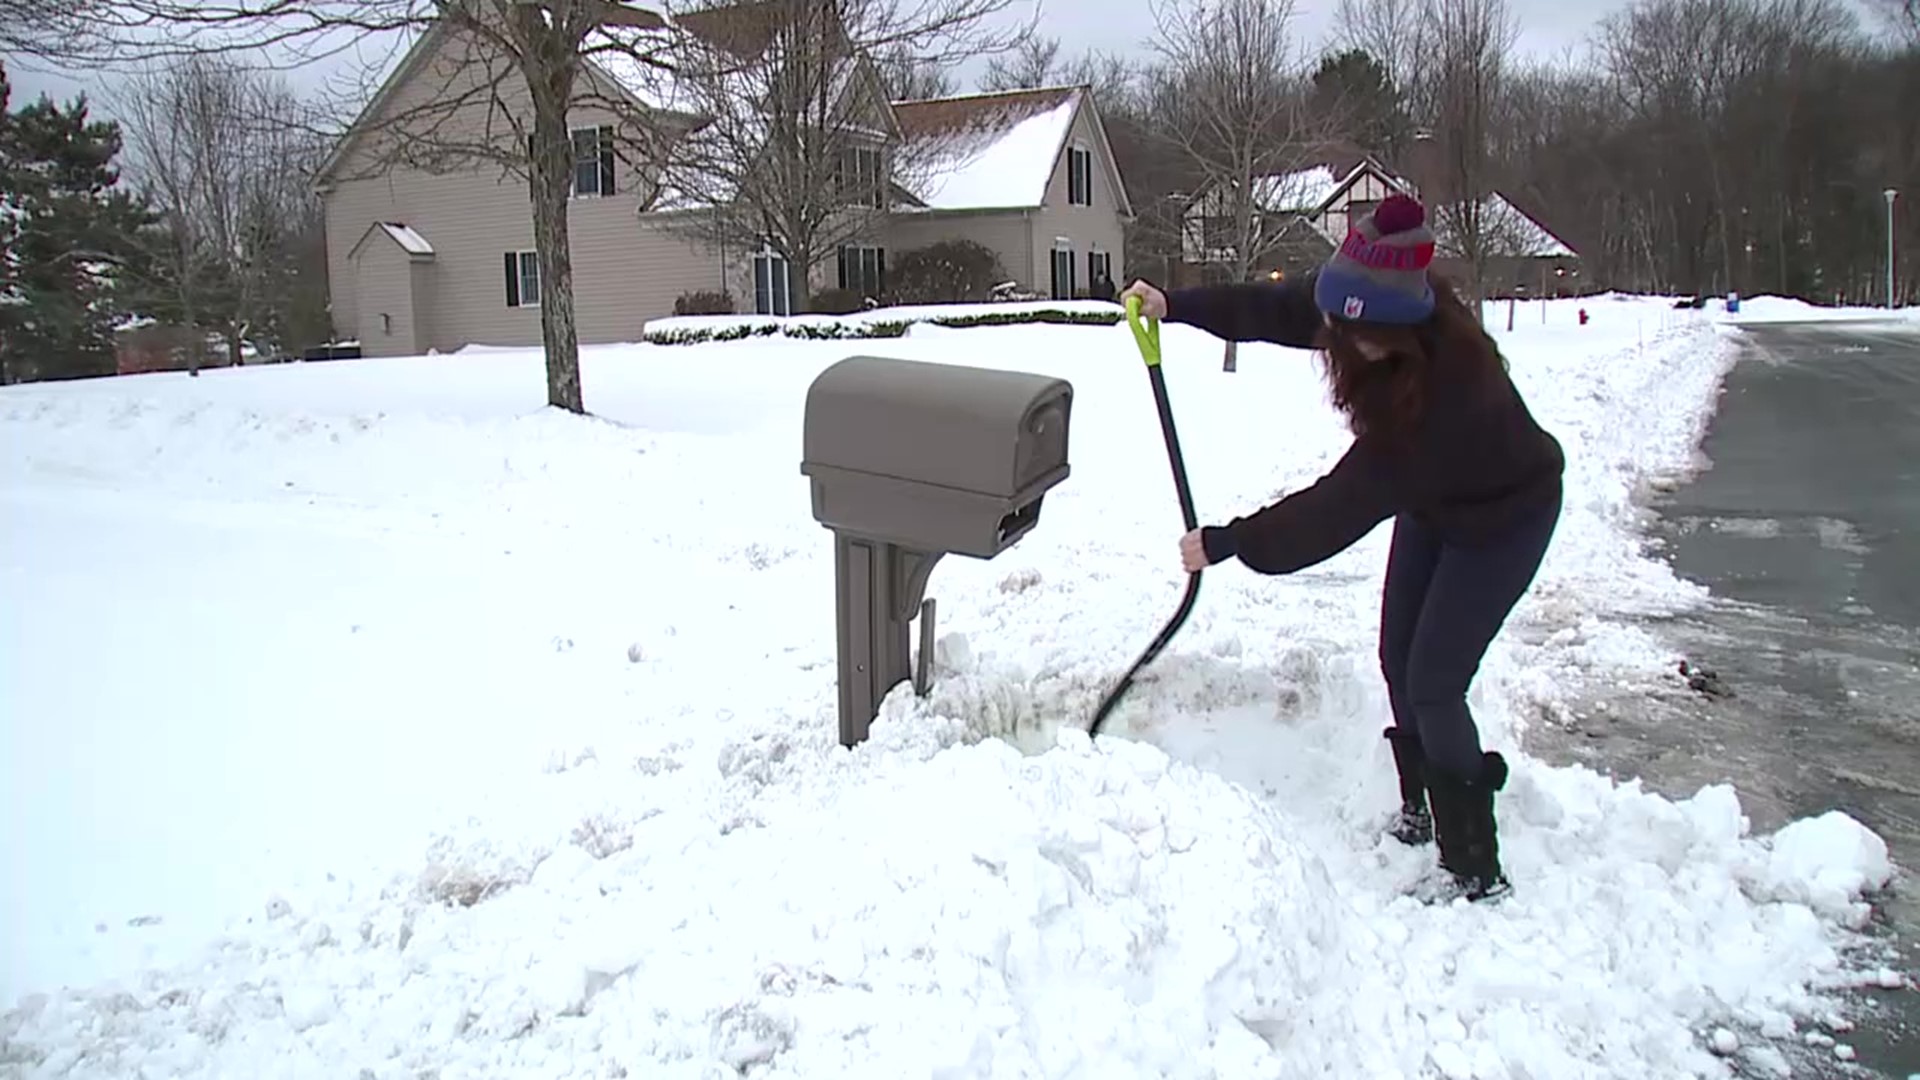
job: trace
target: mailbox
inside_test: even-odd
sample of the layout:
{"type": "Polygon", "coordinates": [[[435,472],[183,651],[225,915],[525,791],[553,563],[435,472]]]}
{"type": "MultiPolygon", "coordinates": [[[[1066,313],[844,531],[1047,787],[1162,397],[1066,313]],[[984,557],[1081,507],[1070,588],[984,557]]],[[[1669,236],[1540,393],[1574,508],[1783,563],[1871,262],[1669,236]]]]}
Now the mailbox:
{"type": "Polygon", "coordinates": [[[812,384],[806,399],[803,472],[811,478],[813,514],[819,522],[835,530],[926,551],[946,551],[989,559],[1037,525],[1043,493],[1068,476],[1067,446],[1072,387],[1064,380],[1019,372],[873,357],[852,357],[827,368],[812,384]]]}
{"type": "Polygon", "coordinates": [[[806,395],[801,472],[810,478],[812,514],[834,533],[840,741],[849,747],[865,739],[881,699],[910,673],[908,627],[917,610],[920,616],[920,666],[915,688],[924,694],[933,637],[933,602],[922,598],[933,567],[946,552],[990,560],[1037,526],[1044,494],[1067,477],[1072,385],[1061,379],[1004,370],[863,356],[840,360],[817,376],[806,395]]]}

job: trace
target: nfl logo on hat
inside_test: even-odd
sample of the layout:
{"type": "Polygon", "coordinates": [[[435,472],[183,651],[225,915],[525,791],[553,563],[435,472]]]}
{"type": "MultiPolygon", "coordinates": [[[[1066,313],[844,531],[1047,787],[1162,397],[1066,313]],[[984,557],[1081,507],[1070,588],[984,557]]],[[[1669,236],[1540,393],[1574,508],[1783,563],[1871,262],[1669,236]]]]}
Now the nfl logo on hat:
{"type": "Polygon", "coordinates": [[[1364,302],[1360,297],[1350,295],[1345,299],[1343,313],[1346,319],[1358,319],[1362,316],[1365,306],[1364,302]]]}

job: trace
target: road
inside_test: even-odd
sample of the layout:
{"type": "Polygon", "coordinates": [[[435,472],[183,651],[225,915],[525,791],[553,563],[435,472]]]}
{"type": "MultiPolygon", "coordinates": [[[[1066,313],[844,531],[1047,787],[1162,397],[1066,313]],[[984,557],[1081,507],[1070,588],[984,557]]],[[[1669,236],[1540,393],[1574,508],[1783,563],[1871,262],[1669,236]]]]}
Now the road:
{"type": "MultiPolygon", "coordinates": [[[[1709,586],[1717,600],[1706,610],[1660,628],[1684,654],[1716,672],[1735,695],[1721,700],[1683,692],[1649,701],[1615,702],[1568,730],[1544,729],[1529,739],[1534,751],[1641,778],[1654,789],[1682,796],[1712,782],[1734,782],[1757,830],[1769,830],[1787,819],[1840,808],[1886,837],[1897,865],[1920,874],[1920,326],[1892,322],[1751,326],[1702,449],[1712,465],[1660,503],[1656,537],[1680,575],[1709,586]]],[[[1862,998],[1869,1011],[1852,1040],[1871,1075],[1904,1078],[1920,1071],[1920,997],[1909,991],[1862,998]]],[[[1911,886],[1884,899],[1878,933],[1903,955],[1906,971],[1920,966],[1920,891],[1911,886]]],[[[1844,1074],[1812,1055],[1806,1065],[1821,1073],[1844,1074]]]]}

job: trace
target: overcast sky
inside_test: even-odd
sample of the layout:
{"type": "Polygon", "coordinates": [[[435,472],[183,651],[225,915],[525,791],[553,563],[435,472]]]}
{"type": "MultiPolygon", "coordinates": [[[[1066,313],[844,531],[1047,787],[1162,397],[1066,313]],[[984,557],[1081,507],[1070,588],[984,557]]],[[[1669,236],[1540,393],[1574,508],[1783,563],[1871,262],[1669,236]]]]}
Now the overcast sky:
{"type": "MultiPolygon", "coordinates": [[[[1060,38],[1063,54],[1074,55],[1088,48],[1140,56],[1157,30],[1154,7],[1179,0],[1042,0],[1038,4],[1040,33],[1060,38]]],[[[1516,49],[1528,58],[1553,59],[1585,55],[1587,35],[1605,15],[1625,7],[1628,0],[1507,0],[1521,30],[1516,49]]],[[[95,97],[103,87],[100,77],[62,75],[22,68],[23,60],[7,58],[7,72],[13,88],[12,106],[17,108],[47,91],[63,101],[84,89],[95,97]]],[[[1298,0],[1296,30],[1305,43],[1315,47],[1327,39],[1334,28],[1335,0],[1298,0]]],[[[296,86],[317,86],[340,68],[337,62],[331,70],[304,69],[290,74],[296,86]]],[[[969,83],[980,65],[974,64],[961,74],[969,83]]],[[[1021,17],[1029,17],[1034,8],[1021,5],[1021,17]]],[[[110,109],[97,105],[96,113],[110,113],[110,109]]]]}

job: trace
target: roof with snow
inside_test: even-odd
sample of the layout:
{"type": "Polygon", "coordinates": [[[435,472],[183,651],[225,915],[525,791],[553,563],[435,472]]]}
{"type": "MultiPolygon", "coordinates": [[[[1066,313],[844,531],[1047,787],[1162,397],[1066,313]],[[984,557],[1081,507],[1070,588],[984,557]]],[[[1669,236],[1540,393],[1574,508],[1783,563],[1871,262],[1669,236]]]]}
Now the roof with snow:
{"type": "Polygon", "coordinates": [[[1331,165],[1321,164],[1304,169],[1272,174],[1256,178],[1254,185],[1254,203],[1266,213],[1308,214],[1320,208],[1333,195],[1344,178],[1331,165]]]}
{"type": "Polygon", "coordinates": [[[1084,94],[1079,87],[1060,87],[893,103],[893,109],[903,136],[902,155],[911,162],[903,182],[929,209],[1008,209],[1040,206],[1084,94]]]}
{"type": "Polygon", "coordinates": [[[411,256],[431,256],[435,254],[433,247],[421,234],[405,224],[389,222],[380,222],[379,227],[411,256]]]}
{"type": "MultiPolygon", "coordinates": [[[[1479,227],[1486,253],[1495,257],[1540,258],[1575,258],[1578,253],[1533,217],[1520,209],[1503,194],[1496,190],[1481,203],[1479,227]]],[[[1442,255],[1460,257],[1464,249],[1455,216],[1443,211],[1434,215],[1433,227],[1438,249],[1442,255]]]]}
{"type": "Polygon", "coordinates": [[[424,236],[406,224],[398,222],[377,221],[364,231],[348,252],[348,257],[353,259],[370,238],[383,235],[397,246],[412,260],[432,260],[435,255],[435,250],[424,236]]]}

